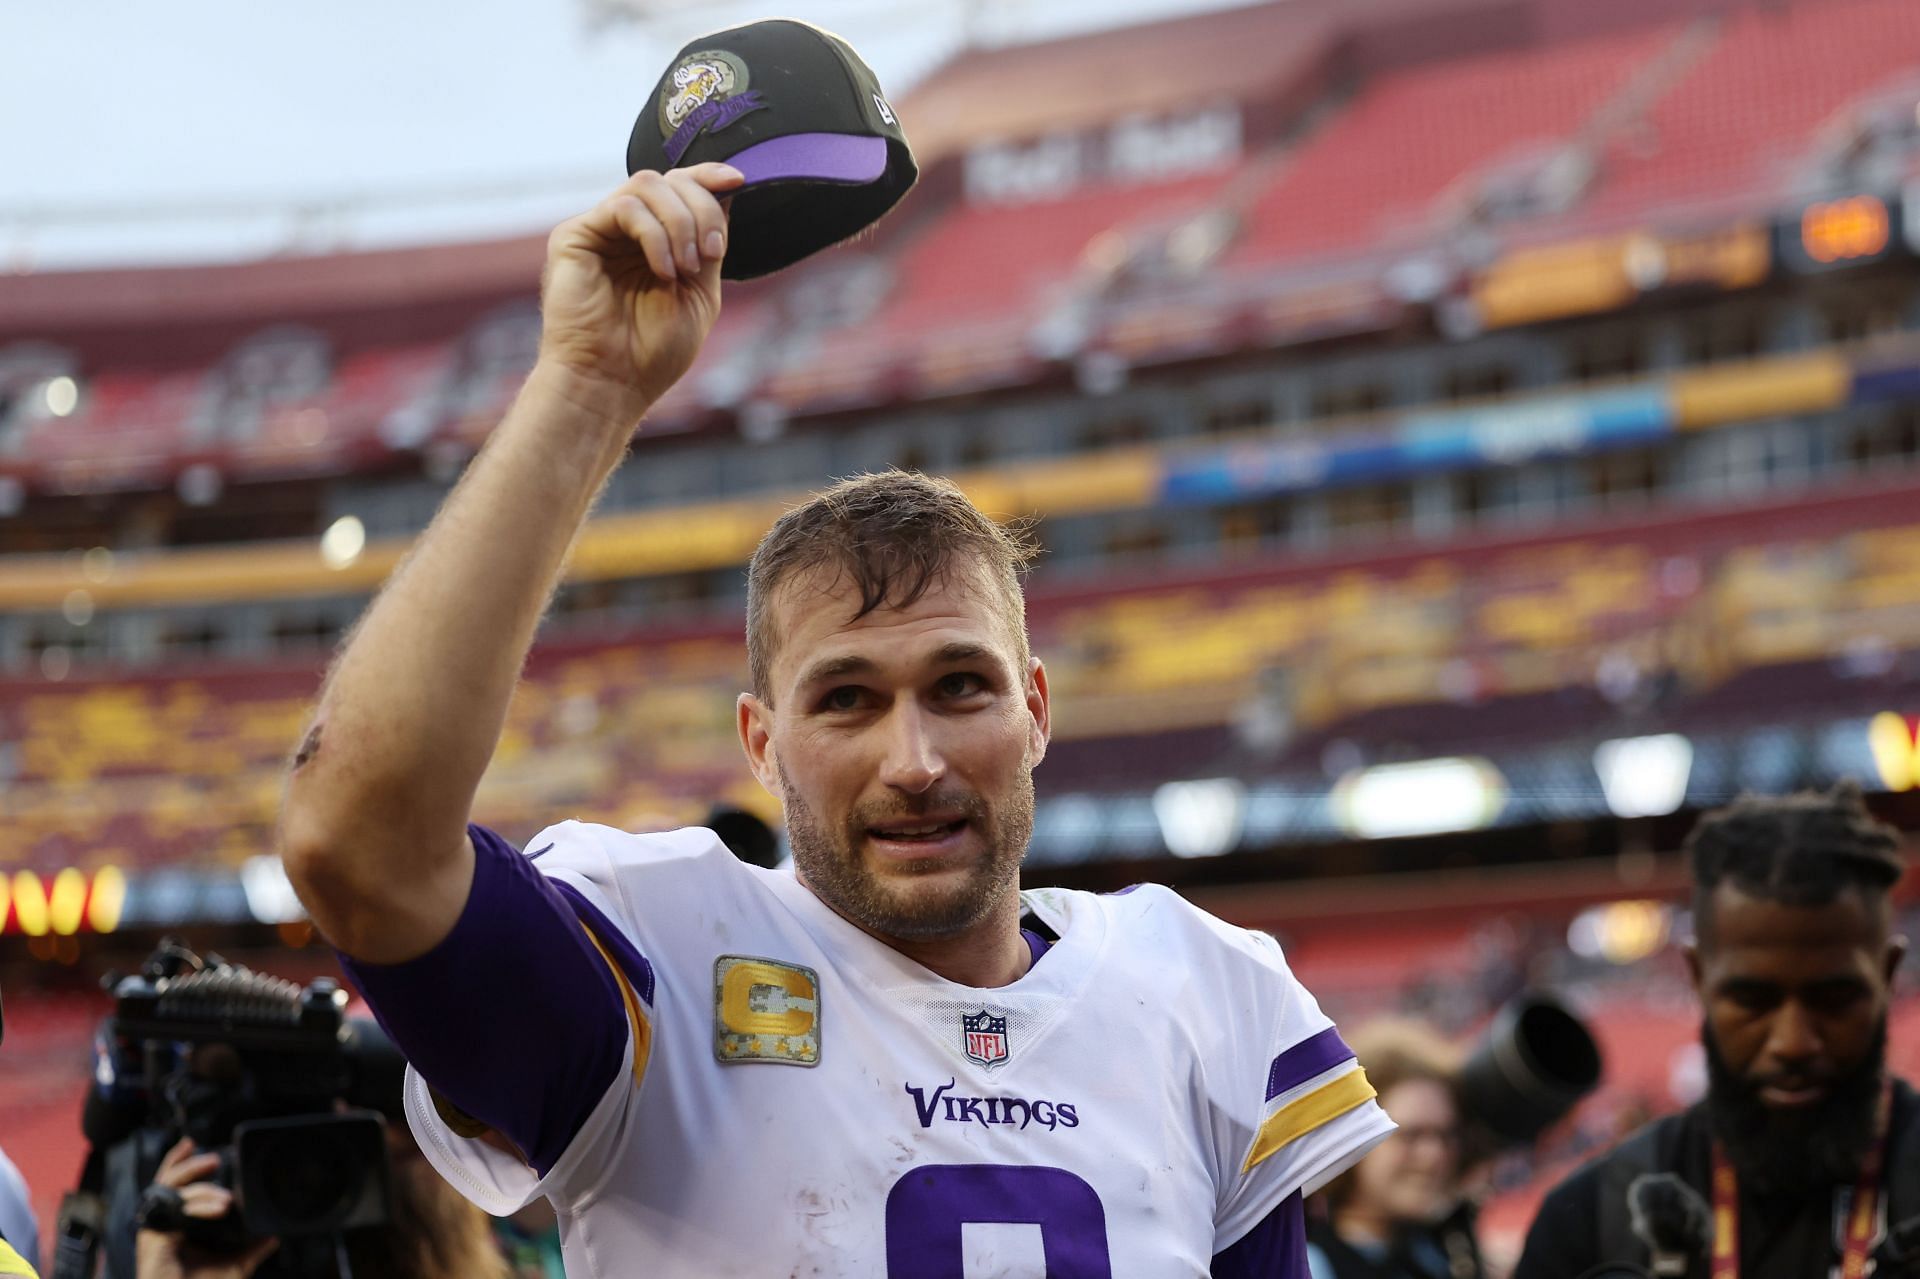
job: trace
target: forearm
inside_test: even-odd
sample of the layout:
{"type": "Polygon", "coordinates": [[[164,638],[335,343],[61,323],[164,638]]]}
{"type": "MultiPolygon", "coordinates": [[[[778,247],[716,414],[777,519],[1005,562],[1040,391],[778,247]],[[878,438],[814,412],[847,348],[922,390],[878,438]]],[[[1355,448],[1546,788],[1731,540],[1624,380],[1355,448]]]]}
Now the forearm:
{"type": "Polygon", "coordinates": [[[353,932],[354,909],[369,897],[403,897],[412,885],[429,891],[450,862],[465,856],[465,828],[475,790],[497,744],[513,688],[569,548],[601,486],[622,455],[639,406],[540,366],[442,509],[356,627],[322,691],[318,711],[289,776],[282,821],[282,843],[290,871],[321,926],[340,944],[353,932]]]}

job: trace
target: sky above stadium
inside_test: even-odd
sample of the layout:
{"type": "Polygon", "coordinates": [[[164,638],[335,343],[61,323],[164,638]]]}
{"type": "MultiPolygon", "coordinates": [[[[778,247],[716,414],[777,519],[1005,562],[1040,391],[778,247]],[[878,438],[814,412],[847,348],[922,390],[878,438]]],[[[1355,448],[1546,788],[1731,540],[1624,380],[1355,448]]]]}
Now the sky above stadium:
{"type": "Polygon", "coordinates": [[[623,177],[625,140],[640,102],[678,45],[702,32],[768,15],[796,15],[836,30],[860,49],[893,96],[968,42],[1007,44],[1228,5],[1233,0],[812,0],[800,5],[662,0],[340,0],[322,6],[218,0],[156,5],[149,0],[6,0],[0,8],[0,271],[243,258],[278,253],[462,239],[537,231],[589,204],[623,177]],[[659,15],[644,22],[593,21],[595,8],[642,6],[659,15]]]}

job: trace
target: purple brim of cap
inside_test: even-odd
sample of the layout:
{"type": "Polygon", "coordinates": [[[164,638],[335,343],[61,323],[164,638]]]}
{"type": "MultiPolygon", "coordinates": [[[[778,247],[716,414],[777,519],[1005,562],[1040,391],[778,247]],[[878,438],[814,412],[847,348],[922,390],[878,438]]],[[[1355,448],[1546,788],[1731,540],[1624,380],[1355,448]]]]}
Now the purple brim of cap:
{"type": "Polygon", "coordinates": [[[821,133],[803,133],[768,139],[734,154],[724,162],[743,173],[748,186],[779,180],[803,179],[861,184],[877,181],[886,170],[889,155],[885,137],[821,133]]]}

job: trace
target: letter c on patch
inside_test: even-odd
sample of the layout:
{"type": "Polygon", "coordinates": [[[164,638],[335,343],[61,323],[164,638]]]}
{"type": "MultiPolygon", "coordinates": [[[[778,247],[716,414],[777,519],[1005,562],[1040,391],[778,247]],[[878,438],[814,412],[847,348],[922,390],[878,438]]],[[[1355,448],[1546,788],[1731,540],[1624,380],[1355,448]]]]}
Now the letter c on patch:
{"type": "Polygon", "coordinates": [[[750,961],[738,961],[722,976],[721,1016],[726,1029],[737,1034],[789,1036],[805,1035],[814,1027],[817,1007],[817,990],[807,974],[795,967],[750,961]]]}

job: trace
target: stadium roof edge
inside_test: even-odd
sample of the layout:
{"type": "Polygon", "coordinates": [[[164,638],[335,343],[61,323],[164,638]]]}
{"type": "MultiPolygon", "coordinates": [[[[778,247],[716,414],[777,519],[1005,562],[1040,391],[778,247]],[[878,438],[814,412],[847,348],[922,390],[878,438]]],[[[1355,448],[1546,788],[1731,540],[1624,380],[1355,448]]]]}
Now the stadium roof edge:
{"type": "Polygon", "coordinates": [[[1577,37],[1613,28],[1643,25],[1757,0],[1617,0],[1602,13],[1587,0],[1269,0],[1030,43],[962,49],[897,98],[897,105],[923,164],[938,161],[977,143],[1093,127],[1133,114],[1163,113],[1223,101],[1274,102],[1323,70],[1338,78],[1508,46],[1577,37]],[[1222,59],[1222,50],[1244,51],[1248,56],[1222,59]]]}
{"type": "Polygon", "coordinates": [[[259,321],[266,315],[289,319],[471,299],[478,301],[535,291],[544,257],[545,235],[489,241],[265,259],[245,263],[12,273],[0,277],[0,341],[94,330],[259,321]]]}
{"type": "Polygon", "coordinates": [[[1129,114],[1164,112],[1188,106],[1266,96],[1290,83],[1325,56],[1343,23],[1325,0],[1272,1],[1024,44],[966,48],[933,70],[895,103],[923,162],[931,163],[984,140],[1026,137],[1102,124],[1129,114]],[[1229,61],[1218,57],[1220,48],[1256,49],[1258,55],[1229,61]]]}

